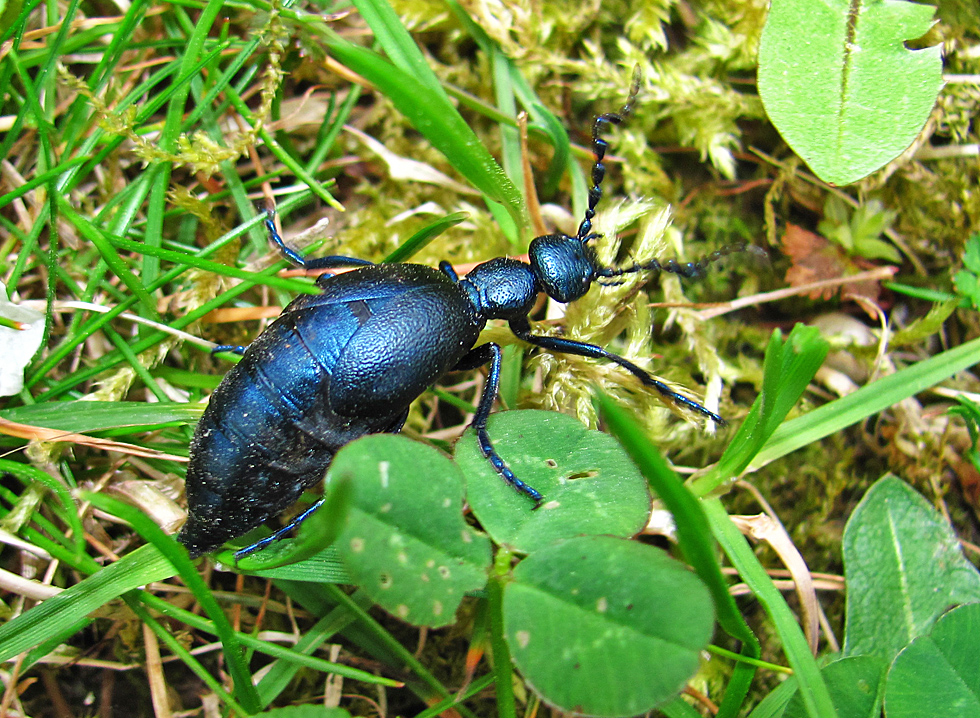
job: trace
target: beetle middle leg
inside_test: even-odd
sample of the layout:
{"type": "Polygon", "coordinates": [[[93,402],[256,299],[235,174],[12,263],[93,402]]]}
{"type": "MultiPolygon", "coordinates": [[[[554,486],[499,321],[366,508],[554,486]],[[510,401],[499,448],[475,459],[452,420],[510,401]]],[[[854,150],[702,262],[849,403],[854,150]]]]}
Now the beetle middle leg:
{"type": "Polygon", "coordinates": [[[471,425],[476,433],[481,452],[502,478],[519,492],[528,496],[535,501],[535,509],[539,508],[543,500],[541,493],[517,477],[495,450],[489,437],[486,426],[494,402],[498,395],[500,374],[502,363],[502,349],[495,343],[485,343],[472,350],[452,369],[458,371],[472,369],[490,362],[490,367],[486,383],[471,425]]]}
{"type": "Polygon", "coordinates": [[[512,332],[521,340],[555,353],[564,353],[599,359],[605,359],[619,365],[634,375],[645,385],[654,389],[669,401],[695,412],[723,426],[728,425],[724,419],[695,401],[675,391],[663,382],[656,379],[646,371],[624,358],[593,344],[557,337],[542,336],[533,334],[527,318],[510,319],[509,325],[512,332]]]}

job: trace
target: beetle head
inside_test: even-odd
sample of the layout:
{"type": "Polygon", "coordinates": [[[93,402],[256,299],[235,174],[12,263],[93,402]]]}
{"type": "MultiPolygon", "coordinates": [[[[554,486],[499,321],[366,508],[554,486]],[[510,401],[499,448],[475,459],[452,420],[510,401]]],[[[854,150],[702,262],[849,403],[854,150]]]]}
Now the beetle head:
{"type": "Polygon", "coordinates": [[[597,262],[595,252],[588,244],[580,239],[559,234],[536,237],[531,243],[529,249],[529,259],[532,270],[541,290],[557,301],[564,303],[573,301],[585,295],[597,276],[597,262]]]}

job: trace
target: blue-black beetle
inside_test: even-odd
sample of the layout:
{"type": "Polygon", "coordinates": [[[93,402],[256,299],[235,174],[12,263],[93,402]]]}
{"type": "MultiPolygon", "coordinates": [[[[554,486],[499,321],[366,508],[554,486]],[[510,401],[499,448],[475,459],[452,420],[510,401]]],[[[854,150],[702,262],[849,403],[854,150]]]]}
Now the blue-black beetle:
{"type": "MultiPolygon", "coordinates": [[[[194,435],[187,474],[188,520],[178,537],[193,557],[211,551],[286,510],[309,487],[321,480],[335,453],[345,444],[365,434],[399,431],[414,400],[445,373],[490,364],[489,376],[472,423],[484,454],[505,481],[540,505],[542,495],[515,476],[495,451],[485,426],[497,394],[502,352],[496,343],[475,344],[488,319],[504,319],[519,339],[550,351],[614,361],[667,399],[722,425],[721,417],[675,391],[633,363],[602,348],[574,340],[533,334],[527,317],[540,291],[563,303],[581,298],[596,280],[642,271],[667,271],[687,277],[701,277],[708,263],[734,249],[727,248],[690,263],[652,261],[623,268],[601,267],[591,246],[592,220],[601,197],[607,142],[600,136],[606,125],[619,123],[631,113],[640,83],[635,79],[626,105],[618,112],[597,116],[592,129],[595,160],[587,211],[575,236],[555,234],[535,238],[529,246],[529,262],[502,257],[483,262],[461,279],[446,261],[437,269],[415,264],[376,264],[343,256],[305,260],[284,245],[270,217],[267,222],[271,237],[289,259],[306,268],[356,266],[355,271],[317,278],[322,294],[298,296],[248,348],[233,347],[244,356],[217,387],[194,435]]],[[[238,552],[238,556],[254,551],[291,529],[316,508],[316,504],[275,535],[238,552]]]]}

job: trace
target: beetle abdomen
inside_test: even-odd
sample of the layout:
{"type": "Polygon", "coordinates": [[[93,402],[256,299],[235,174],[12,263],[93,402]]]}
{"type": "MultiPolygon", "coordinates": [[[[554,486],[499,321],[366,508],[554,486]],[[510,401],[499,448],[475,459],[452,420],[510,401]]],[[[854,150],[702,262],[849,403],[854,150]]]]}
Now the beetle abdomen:
{"type": "MultiPolygon", "coordinates": [[[[330,407],[330,388],[333,359],[329,356],[315,357],[301,339],[302,324],[295,326],[296,315],[284,315],[256,340],[239,363],[222,380],[199,423],[192,442],[186,484],[189,514],[179,538],[193,556],[211,551],[228,540],[241,535],[282,512],[298,499],[302,491],[321,480],[337,449],[362,435],[399,429],[405,410],[391,406],[388,415],[365,418],[339,417],[330,407]]],[[[356,329],[334,315],[346,314],[343,307],[319,307],[314,313],[332,329],[335,338],[356,329]]]]}
{"type": "Polygon", "coordinates": [[[284,511],[309,487],[321,480],[335,453],[344,445],[365,434],[397,431],[404,421],[409,404],[472,349],[484,322],[478,319],[464,292],[443,273],[418,265],[374,265],[321,282],[324,294],[300,296],[285,309],[283,315],[258,337],[216,389],[194,435],[186,484],[189,514],[179,538],[193,556],[206,553],[284,511]]]}

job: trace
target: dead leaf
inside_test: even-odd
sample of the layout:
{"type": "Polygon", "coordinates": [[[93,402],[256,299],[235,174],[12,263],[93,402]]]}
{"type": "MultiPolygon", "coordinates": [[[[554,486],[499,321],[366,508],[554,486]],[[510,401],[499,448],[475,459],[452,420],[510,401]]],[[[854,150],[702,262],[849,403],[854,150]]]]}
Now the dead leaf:
{"type": "MultiPolygon", "coordinates": [[[[786,272],[785,280],[791,287],[798,287],[816,282],[840,279],[875,267],[876,265],[863,261],[859,262],[848,257],[840,247],[820,235],[794,224],[789,224],[782,238],[782,250],[792,261],[792,267],[786,272]]],[[[848,284],[843,298],[861,302],[878,303],[881,287],[877,280],[871,279],[848,284]]],[[[815,300],[828,300],[834,297],[840,289],[830,286],[825,286],[807,293],[808,297],[815,300]]]]}
{"type": "Polygon", "coordinates": [[[108,451],[113,451],[148,458],[165,459],[182,462],[187,462],[188,458],[170,454],[160,451],[126,443],[43,427],[21,424],[0,418],[0,433],[20,438],[37,441],[62,442],[74,443],[108,451]]]}

